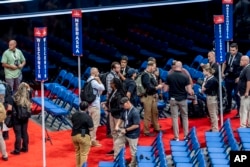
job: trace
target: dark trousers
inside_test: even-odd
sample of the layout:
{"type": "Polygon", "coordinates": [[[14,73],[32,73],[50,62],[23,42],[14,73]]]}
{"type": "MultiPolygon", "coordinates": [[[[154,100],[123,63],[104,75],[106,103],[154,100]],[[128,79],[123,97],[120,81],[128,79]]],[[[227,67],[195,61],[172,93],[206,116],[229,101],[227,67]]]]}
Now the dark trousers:
{"type": "Polygon", "coordinates": [[[21,146],[22,144],[22,149],[24,150],[28,150],[28,148],[29,138],[27,130],[28,126],[28,121],[26,122],[26,121],[18,124],[15,124],[13,127],[15,135],[15,143],[14,148],[15,146],[15,151],[20,152],[21,146]]]}
{"type": "Polygon", "coordinates": [[[227,103],[226,110],[227,110],[231,109],[232,105],[232,99],[234,95],[234,100],[236,101],[237,107],[238,112],[240,108],[240,98],[237,93],[238,93],[238,85],[239,84],[235,83],[235,80],[225,79],[225,85],[227,93],[227,101],[228,105],[227,103]],[[232,92],[234,89],[234,93],[232,97],[232,92]]]}

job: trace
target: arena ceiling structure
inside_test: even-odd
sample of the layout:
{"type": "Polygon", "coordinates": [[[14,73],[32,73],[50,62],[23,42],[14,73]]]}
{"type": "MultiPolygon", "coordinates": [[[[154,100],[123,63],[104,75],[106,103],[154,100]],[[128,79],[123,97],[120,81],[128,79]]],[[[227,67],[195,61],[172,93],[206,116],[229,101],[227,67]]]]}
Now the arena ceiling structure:
{"type": "Polygon", "coordinates": [[[62,0],[64,1],[56,0],[0,0],[0,20],[4,20],[15,19],[38,17],[49,16],[54,16],[58,15],[71,14],[72,9],[81,9],[83,13],[93,12],[106,11],[117,10],[128,9],[148,7],[155,7],[160,6],[173,5],[193,3],[198,3],[205,2],[213,0],[83,0],[85,1],[79,0],[62,0]]]}

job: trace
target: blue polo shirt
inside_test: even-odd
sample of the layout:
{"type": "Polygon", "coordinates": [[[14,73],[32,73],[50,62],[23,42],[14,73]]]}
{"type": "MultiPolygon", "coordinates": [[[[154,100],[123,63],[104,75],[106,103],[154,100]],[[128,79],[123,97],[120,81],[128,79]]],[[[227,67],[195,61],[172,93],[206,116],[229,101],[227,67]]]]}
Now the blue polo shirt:
{"type": "Polygon", "coordinates": [[[140,134],[140,117],[139,110],[134,107],[133,107],[129,110],[125,110],[122,115],[121,119],[124,121],[125,127],[126,128],[131,127],[133,125],[139,125],[139,127],[133,130],[129,131],[128,130],[126,134],[124,135],[129,138],[134,139],[138,138],[140,134]]]}

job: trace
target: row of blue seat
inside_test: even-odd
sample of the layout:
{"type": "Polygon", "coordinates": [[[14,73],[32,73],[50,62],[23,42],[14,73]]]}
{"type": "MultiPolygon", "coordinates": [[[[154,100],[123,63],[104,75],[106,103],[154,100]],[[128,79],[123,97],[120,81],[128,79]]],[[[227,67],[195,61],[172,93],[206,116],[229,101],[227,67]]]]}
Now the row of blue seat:
{"type": "Polygon", "coordinates": [[[249,137],[250,139],[250,129],[248,128],[238,128],[237,131],[239,135],[240,142],[240,146],[241,150],[246,151],[250,151],[250,142],[249,137]]]}
{"type": "MultiPolygon", "coordinates": [[[[58,131],[63,124],[64,124],[71,127],[72,129],[72,126],[67,117],[69,116],[73,108],[78,106],[74,106],[74,101],[78,98],[75,94],[68,90],[62,87],[55,84],[50,84],[48,88],[49,92],[43,100],[42,97],[32,97],[32,102],[36,105],[35,107],[35,111],[39,105],[41,108],[44,100],[44,109],[46,113],[46,115],[45,120],[46,122],[50,115],[52,117],[52,121],[51,122],[50,127],[52,127],[56,120],[60,123],[59,124],[57,129],[58,131]]],[[[38,116],[38,120],[41,115],[42,115],[42,111],[38,116]]]]}
{"type": "MultiPolygon", "coordinates": [[[[142,24],[144,25],[137,27],[139,28],[143,28],[149,31],[147,34],[147,35],[156,38],[154,39],[159,39],[162,41],[168,42],[170,47],[174,48],[178,48],[178,49],[183,51],[190,52],[198,54],[203,54],[207,52],[208,52],[208,50],[198,46],[194,43],[195,38],[195,34],[193,35],[194,37],[188,36],[186,35],[187,33],[184,34],[176,33],[177,29],[176,26],[175,28],[173,27],[174,23],[169,25],[169,22],[164,28],[164,30],[160,28],[154,27],[150,25],[142,24]],[[171,29],[171,25],[172,25],[172,29],[171,29]],[[176,27],[176,30],[172,31],[174,30],[176,27]]],[[[203,39],[201,38],[202,34],[198,34],[201,36],[196,35],[199,40],[203,39]]],[[[205,40],[211,43],[212,43],[212,39],[210,42],[210,39],[205,40]]],[[[189,35],[191,35],[190,32],[189,35]]]]}
{"type": "Polygon", "coordinates": [[[152,167],[158,166],[161,167],[166,167],[168,166],[168,162],[166,157],[164,145],[162,138],[162,132],[160,132],[155,138],[155,139],[151,144],[151,145],[144,146],[140,145],[137,146],[136,158],[138,167],[145,167],[143,166],[152,167]]]}
{"type": "Polygon", "coordinates": [[[239,146],[234,136],[230,121],[230,119],[227,119],[224,123],[222,127],[220,128],[219,132],[206,132],[205,135],[206,144],[207,148],[207,152],[209,159],[210,164],[212,167],[227,166],[229,167],[230,163],[230,151],[240,151],[239,146]]]}
{"type": "Polygon", "coordinates": [[[186,167],[193,166],[204,167],[206,166],[206,162],[204,156],[204,154],[201,148],[200,147],[200,142],[198,141],[196,129],[195,127],[192,127],[189,132],[184,141],[179,141],[171,140],[170,142],[171,152],[173,163],[176,167],[186,167]]]}

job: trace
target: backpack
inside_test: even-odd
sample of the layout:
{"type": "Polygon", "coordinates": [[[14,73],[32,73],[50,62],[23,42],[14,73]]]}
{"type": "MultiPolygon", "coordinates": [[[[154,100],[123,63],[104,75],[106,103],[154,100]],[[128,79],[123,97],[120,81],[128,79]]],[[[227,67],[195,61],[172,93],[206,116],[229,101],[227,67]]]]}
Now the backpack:
{"type": "Polygon", "coordinates": [[[99,77],[105,88],[105,89],[102,93],[102,95],[106,95],[107,94],[107,90],[106,79],[109,73],[111,73],[115,78],[115,75],[111,72],[104,72],[106,73],[101,73],[100,72],[99,77]]]}
{"type": "MultiPolygon", "coordinates": [[[[137,96],[144,96],[146,92],[146,90],[143,85],[142,82],[141,78],[143,74],[148,73],[146,72],[141,72],[143,73],[139,74],[135,80],[136,86],[136,92],[137,96]]],[[[151,75],[148,76],[151,78],[151,75]]]]}
{"type": "MultiPolygon", "coordinates": [[[[6,109],[7,105],[8,104],[12,104],[12,90],[9,84],[5,82],[0,80],[0,84],[1,90],[5,90],[5,94],[4,92],[5,96],[4,94],[4,99],[1,99],[1,100],[3,103],[6,109]]],[[[2,96],[1,98],[3,98],[2,96]]]]}
{"type": "Polygon", "coordinates": [[[93,88],[91,84],[91,81],[95,79],[91,79],[91,80],[87,82],[81,90],[80,95],[81,100],[84,101],[88,102],[89,104],[93,102],[96,98],[96,96],[93,91],[93,88]]]}
{"type": "Polygon", "coordinates": [[[20,120],[28,120],[26,119],[30,118],[31,114],[28,109],[28,108],[23,106],[17,105],[17,118],[20,120]]]}
{"type": "Polygon", "coordinates": [[[192,101],[188,103],[188,116],[194,118],[198,118],[205,117],[208,113],[205,101],[201,100],[202,99],[197,99],[197,104],[194,104],[192,101]]]}

